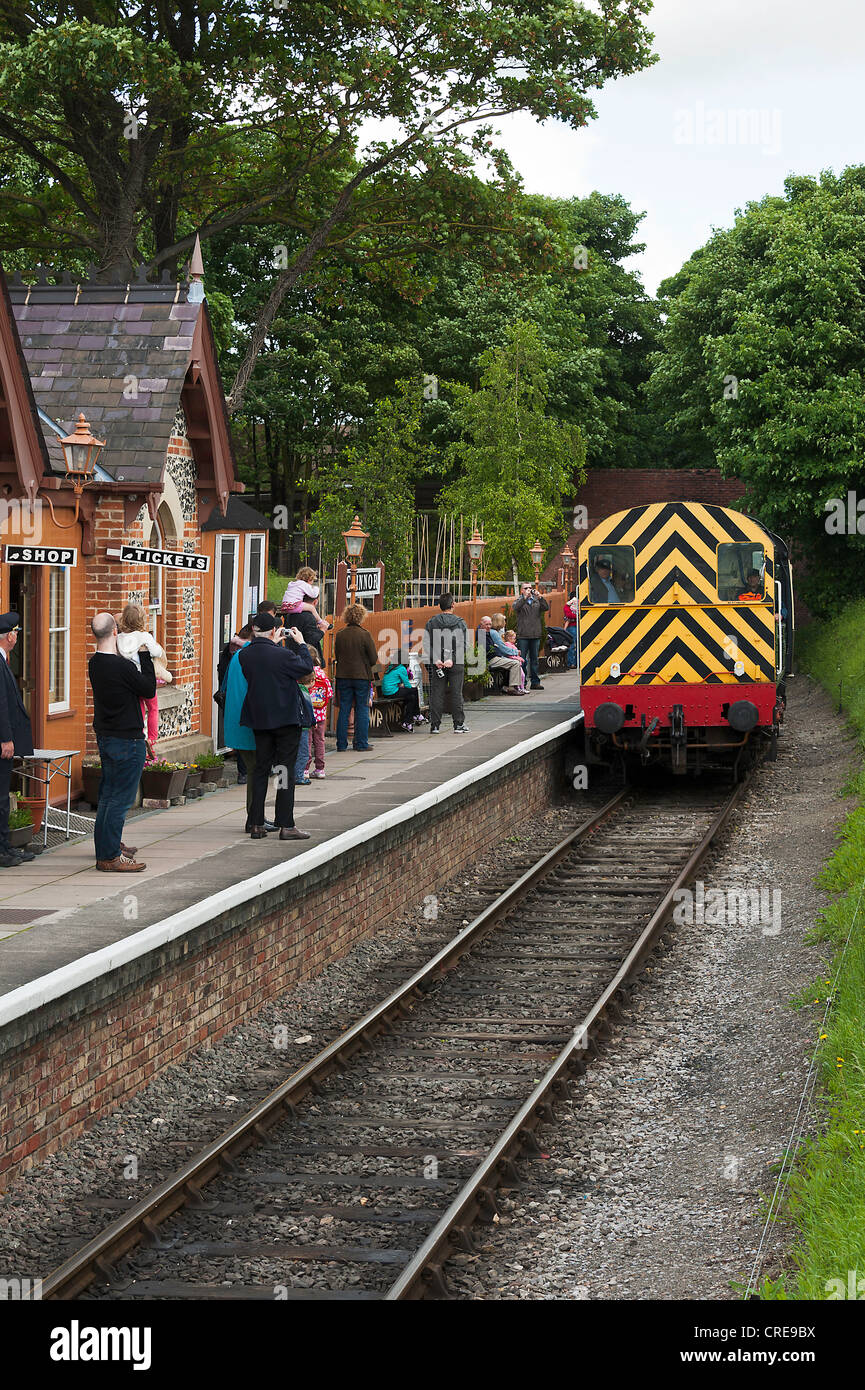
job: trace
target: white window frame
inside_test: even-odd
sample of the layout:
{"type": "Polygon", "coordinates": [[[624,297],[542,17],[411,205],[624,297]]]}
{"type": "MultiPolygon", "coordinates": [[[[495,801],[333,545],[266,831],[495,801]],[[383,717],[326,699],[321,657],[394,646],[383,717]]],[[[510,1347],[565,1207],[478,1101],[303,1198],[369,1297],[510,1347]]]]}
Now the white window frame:
{"type": "MultiPolygon", "coordinates": [[[[163,611],[164,601],[164,582],[162,566],[150,566],[147,584],[148,591],[146,607],[148,629],[153,637],[157,637],[157,622],[163,611]],[[158,601],[155,605],[150,603],[150,587],[154,568],[156,572],[158,601]]],[[[152,529],[156,529],[157,545],[152,545],[150,540],[146,543],[149,549],[165,550],[163,530],[157,518],[151,520],[151,530],[148,534],[152,536],[152,529]]]]}
{"type": "Polygon", "coordinates": [[[64,694],[62,700],[48,703],[48,714],[64,713],[70,709],[70,670],[71,646],[71,566],[49,566],[48,621],[48,667],[50,680],[52,645],[52,635],[64,634],[64,694]],[[65,625],[61,627],[51,627],[51,597],[50,593],[51,575],[54,570],[62,571],[64,578],[63,594],[65,625]]]}
{"type": "Polygon", "coordinates": [[[244,558],[245,598],[244,616],[256,611],[258,606],[266,597],[266,589],[267,577],[265,561],[266,549],[266,538],[265,533],[250,532],[245,535],[244,558]],[[261,543],[261,558],[258,579],[258,602],[253,604],[251,598],[251,555],[253,539],[259,539],[261,543]]]}

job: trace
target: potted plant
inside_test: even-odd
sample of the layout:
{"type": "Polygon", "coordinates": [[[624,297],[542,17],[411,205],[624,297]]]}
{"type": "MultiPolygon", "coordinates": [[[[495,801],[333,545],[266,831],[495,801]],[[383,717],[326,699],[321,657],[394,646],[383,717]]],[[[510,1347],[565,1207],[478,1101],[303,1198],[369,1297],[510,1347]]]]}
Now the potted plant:
{"type": "Polygon", "coordinates": [[[464,698],[469,702],[477,701],[483,698],[492,680],[491,672],[487,670],[466,677],[464,683],[464,698]]]}
{"type": "Polygon", "coordinates": [[[195,766],[202,771],[202,783],[218,783],[223,779],[224,759],[221,755],[212,753],[205,753],[196,758],[195,766]]]}
{"type": "Polygon", "coordinates": [[[9,817],[9,842],[12,848],[23,848],[29,844],[35,833],[33,819],[29,807],[21,804],[20,798],[16,798],[16,809],[11,811],[9,817]]]}
{"type": "Polygon", "coordinates": [[[185,788],[189,765],[158,759],[145,764],[141,781],[143,798],[164,801],[170,801],[182,795],[185,788]]]}
{"type": "Polygon", "coordinates": [[[198,793],[203,775],[202,770],[194,763],[188,766],[188,776],[185,790],[187,795],[194,793],[198,793]]]}
{"type": "Polygon", "coordinates": [[[102,775],[101,762],[98,758],[87,758],[82,764],[83,797],[86,802],[95,808],[98,804],[98,793],[102,775]]]}
{"type": "Polygon", "coordinates": [[[19,805],[28,807],[32,816],[34,836],[41,827],[45,808],[45,788],[36,783],[32,783],[29,778],[19,773],[15,778],[13,785],[16,789],[19,805]],[[31,789],[35,789],[35,794],[31,794],[31,789]]]}

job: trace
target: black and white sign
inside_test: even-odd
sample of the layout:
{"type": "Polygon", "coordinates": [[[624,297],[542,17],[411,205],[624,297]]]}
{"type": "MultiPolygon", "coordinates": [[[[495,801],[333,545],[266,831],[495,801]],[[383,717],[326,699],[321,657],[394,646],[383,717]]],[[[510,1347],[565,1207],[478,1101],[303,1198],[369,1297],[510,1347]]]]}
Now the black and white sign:
{"type": "Polygon", "coordinates": [[[131,563],[203,572],[209,571],[211,558],[205,555],[192,553],[159,551],[131,545],[122,545],[119,551],[119,557],[122,563],[131,563]]]}
{"type": "Polygon", "coordinates": [[[22,545],[7,545],[3,547],[5,564],[31,564],[73,567],[77,565],[77,549],[68,547],[22,545]]]}
{"type": "Polygon", "coordinates": [[[381,571],[377,568],[370,569],[357,569],[356,596],[378,596],[381,591],[381,571]]]}

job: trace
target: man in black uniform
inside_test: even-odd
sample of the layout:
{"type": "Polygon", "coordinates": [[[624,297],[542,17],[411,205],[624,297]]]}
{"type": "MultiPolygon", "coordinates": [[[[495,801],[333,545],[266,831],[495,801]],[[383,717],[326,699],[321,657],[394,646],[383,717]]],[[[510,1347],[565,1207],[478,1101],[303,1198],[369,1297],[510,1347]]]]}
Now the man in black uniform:
{"type": "Polygon", "coordinates": [[[12,867],[34,859],[35,855],[27,849],[12,849],[9,842],[9,793],[14,756],[33,755],[31,724],[9,665],[9,657],[16,644],[21,621],[18,612],[11,611],[0,615],[0,868],[12,867]]]}

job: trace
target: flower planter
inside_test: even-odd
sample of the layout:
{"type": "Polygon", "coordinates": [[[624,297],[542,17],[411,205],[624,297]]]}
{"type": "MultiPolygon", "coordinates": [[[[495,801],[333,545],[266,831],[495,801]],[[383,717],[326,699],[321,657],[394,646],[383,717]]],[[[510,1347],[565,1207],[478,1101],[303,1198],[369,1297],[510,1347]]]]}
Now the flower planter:
{"type": "Polygon", "coordinates": [[[202,769],[191,768],[188,774],[188,778],[185,790],[187,794],[198,790],[202,780],[202,769]]]}
{"type": "Polygon", "coordinates": [[[463,693],[465,702],[475,702],[480,700],[487,694],[487,686],[479,682],[465,682],[463,693]]]}
{"type": "Polygon", "coordinates": [[[18,803],[21,808],[27,807],[30,811],[33,823],[32,828],[32,835],[35,836],[41,827],[45,809],[44,796],[40,797],[27,797],[20,794],[18,803]]]}
{"type": "Polygon", "coordinates": [[[142,774],[141,782],[142,794],[145,799],[169,801],[183,795],[189,771],[185,768],[174,770],[149,770],[145,768],[142,774]]]}
{"type": "Polygon", "coordinates": [[[86,766],[82,767],[83,799],[92,806],[98,806],[98,793],[102,775],[101,767],[86,766]]]}
{"type": "Polygon", "coordinates": [[[34,834],[34,827],[31,825],[17,828],[9,831],[9,843],[12,848],[24,848],[29,844],[34,834]]]}
{"type": "Polygon", "coordinates": [[[224,773],[224,766],[216,766],[214,767],[207,767],[200,769],[201,775],[201,781],[204,783],[218,783],[223,779],[224,773]]]}

